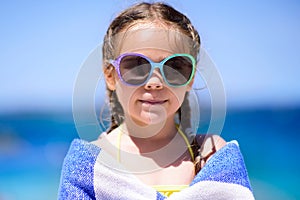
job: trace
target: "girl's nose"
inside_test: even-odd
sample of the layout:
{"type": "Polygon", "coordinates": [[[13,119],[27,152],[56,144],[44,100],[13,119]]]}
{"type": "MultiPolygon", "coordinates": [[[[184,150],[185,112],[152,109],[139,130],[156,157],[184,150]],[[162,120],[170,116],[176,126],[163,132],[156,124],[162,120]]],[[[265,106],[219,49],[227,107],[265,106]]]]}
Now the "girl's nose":
{"type": "Polygon", "coordinates": [[[163,82],[162,77],[160,73],[157,71],[155,69],[152,75],[145,85],[145,89],[150,90],[150,89],[154,89],[158,90],[163,88],[163,82]]]}

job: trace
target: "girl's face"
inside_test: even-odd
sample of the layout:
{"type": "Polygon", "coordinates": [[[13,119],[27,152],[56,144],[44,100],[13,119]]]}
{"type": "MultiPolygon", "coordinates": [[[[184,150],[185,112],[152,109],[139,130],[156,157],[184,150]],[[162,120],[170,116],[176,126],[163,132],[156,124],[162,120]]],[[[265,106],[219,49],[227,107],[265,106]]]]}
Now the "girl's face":
{"type": "MultiPolygon", "coordinates": [[[[184,99],[185,93],[190,90],[193,80],[188,85],[180,87],[173,87],[166,84],[158,68],[156,68],[148,81],[143,86],[129,86],[124,84],[119,78],[115,70],[115,75],[110,77],[115,80],[109,80],[107,81],[109,88],[116,92],[125,114],[125,120],[129,118],[138,124],[143,126],[163,122],[168,119],[174,119],[175,114],[180,107],[184,99]]],[[[155,62],[160,62],[167,57],[176,53],[189,53],[188,48],[183,39],[178,39],[178,32],[174,33],[160,28],[151,28],[141,29],[134,26],[121,36],[122,39],[120,40],[118,56],[125,53],[138,53],[143,55],[155,62]]]]}

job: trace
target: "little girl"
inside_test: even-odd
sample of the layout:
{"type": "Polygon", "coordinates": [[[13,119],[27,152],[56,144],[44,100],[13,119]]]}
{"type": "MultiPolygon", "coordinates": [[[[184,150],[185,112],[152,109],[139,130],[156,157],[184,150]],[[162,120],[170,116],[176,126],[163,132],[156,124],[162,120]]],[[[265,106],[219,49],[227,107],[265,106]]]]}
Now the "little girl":
{"type": "Polygon", "coordinates": [[[59,199],[162,199],[166,198],[175,199],[253,199],[252,192],[243,159],[236,142],[227,143],[220,137],[216,135],[197,135],[191,131],[191,110],[189,102],[189,92],[192,88],[194,80],[200,46],[200,38],[196,30],[187,17],[170,6],[163,3],[140,3],[127,9],[117,16],[110,25],[105,36],[103,46],[103,66],[108,96],[111,107],[111,126],[106,132],[101,134],[97,140],[90,143],[79,139],[74,140],[64,162],[59,193],[59,199]]]}

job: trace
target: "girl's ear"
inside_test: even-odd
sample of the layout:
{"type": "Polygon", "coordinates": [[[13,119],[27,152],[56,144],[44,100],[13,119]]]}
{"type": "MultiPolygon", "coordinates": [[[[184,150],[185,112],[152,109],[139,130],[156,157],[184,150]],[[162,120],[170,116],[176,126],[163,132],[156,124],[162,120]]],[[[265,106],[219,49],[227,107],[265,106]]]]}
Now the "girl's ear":
{"type": "Polygon", "coordinates": [[[105,79],[108,89],[112,90],[113,92],[116,88],[116,84],[115,73],[114,67],[111,65],[109,66],[104,69],[104,73],[105,79]]]}

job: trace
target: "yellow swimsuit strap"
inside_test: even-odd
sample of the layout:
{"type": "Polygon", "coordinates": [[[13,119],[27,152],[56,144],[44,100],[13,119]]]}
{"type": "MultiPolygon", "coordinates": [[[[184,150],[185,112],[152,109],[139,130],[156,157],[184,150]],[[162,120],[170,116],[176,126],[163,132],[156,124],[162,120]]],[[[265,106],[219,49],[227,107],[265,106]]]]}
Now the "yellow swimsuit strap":
{"type": "Polygon", "coordinates": [[[180,135],[181,135],[185,142],[189,151],[192,161],[194,162],[194,154],[191,146],[186,135],[184,134],[177,124],[176,123],[176,127],[180,135]]]}
{"type": "MultiPolygon", "coordinates": [[[[187,138],[187,137],[182,131],[179,127],[180,126],[176,124],[176,128],[177,130],[184,140],[186,144],[190,154],[192,160],[194,163],[194,154],[191,146],[187,138]]],[[[117,146],[118,150],[117,157],[118,162],[120,162],[121,146],[121,141],[122,131],[120,130],[118,135],[117,142],[117,146]]]]}
{"type": "Polygon", "coordinates": [[[165,196],[169,197],[170,195],[174,193],[179,192],[184,189],[189,187],[189,185],[155,185],[151,187],[165,196]]]}

